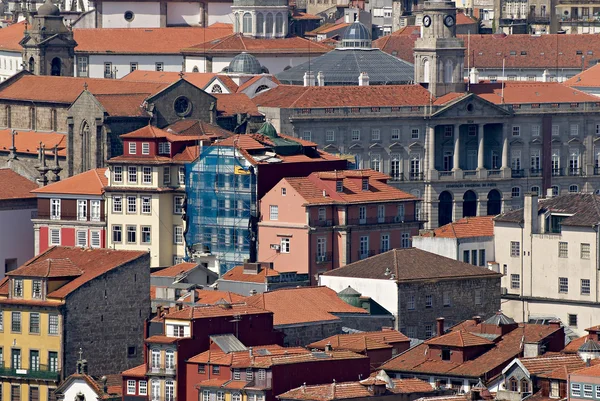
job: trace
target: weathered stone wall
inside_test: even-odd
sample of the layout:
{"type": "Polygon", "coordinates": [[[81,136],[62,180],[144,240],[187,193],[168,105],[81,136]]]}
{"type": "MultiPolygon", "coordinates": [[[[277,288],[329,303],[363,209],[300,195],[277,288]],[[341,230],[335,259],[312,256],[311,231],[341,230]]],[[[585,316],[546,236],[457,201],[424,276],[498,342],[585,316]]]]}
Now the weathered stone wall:
{"type": "Polygon", "coordinates": [[[150,258],[147,254],[129,263],[114,269],[90,281],[68,296],[63,312],[64,324],[64,356],[63,365],[66,376],[75,372],[79,348],[83,348],[83,356],[88,362],[90,375],[101,375],[117,373],[141,364],[143,359],[144,322],[150,313],[150,258]],[[128,356],[128,347],[136,347],[135,356],[128,356]]]}
{"type": "Polygon", "coordinates": [[[288,326],[276,326],[275,328],[284,333],[284,346],[304,346],[311,343],[328,337],[333,335],[342,333],[342,321],[331,322],[318,324],[310,324],[299,326],[290,327],[288,326]]]}
{"type": "Polygon", "coordinates": [[[342,326],[363,331],[380,331],[382,327],[394,327],[394,319],[393,315],[384,315],[380,316],[366,315],[365,316],[344,314],[334,314],[342,319],[342,326]]]}

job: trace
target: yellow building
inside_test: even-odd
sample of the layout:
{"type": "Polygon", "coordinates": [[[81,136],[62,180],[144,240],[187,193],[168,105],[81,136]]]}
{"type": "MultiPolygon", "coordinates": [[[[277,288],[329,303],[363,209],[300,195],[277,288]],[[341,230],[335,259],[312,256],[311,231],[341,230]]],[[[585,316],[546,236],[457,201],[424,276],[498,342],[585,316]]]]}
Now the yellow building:
{"type": "Polygon", "coordinates": [[[104,249],[53,247],[9,273],[0,285],[0,401],[45,401],[54,399],[53,391],[61,379],[75,372],[75,365],[81,349],[90,364],[90,374],[104,374],[117,373],[142,361],[144,321],[150,311],[149,286],[149,259],[146,252],[120,251],[104,249]],[[91,321],[103,322],[108,327],[124,327],[122,332],[106,332],[90,325],[91,321]],[[129,286],[126,297],[118,284],[136,281],[136,287],[129,286]],[[110,346],[117,348],[116,354],[105,352],[110,346]],[[115,347],[116,342],[122,343],[124,347],[115,347]],[[118,308],[120,313],[107,313],[118,308]],[[137,287],[140,291],[131,291],[137,287]],[[123,308],[126,302],[129,308],[123,308]]]}

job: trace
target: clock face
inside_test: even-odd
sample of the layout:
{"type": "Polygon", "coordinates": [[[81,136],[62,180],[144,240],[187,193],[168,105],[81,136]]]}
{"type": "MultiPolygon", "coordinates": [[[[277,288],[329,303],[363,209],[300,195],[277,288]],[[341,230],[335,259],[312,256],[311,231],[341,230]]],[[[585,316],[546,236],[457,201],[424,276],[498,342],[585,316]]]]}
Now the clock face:
{"type": "Polygon", "coordinates": [[[431,17],[427,15],[426,14],[423,18],[423,24],[425,27],[429,27],[431,24],[431,17]]]}
{"type": "Polygon", "coordinates": [[[448,27],[452,27],[455,23],[454,17],[450,15],[447,15],[444,19],[444,24],[448,27]]]}

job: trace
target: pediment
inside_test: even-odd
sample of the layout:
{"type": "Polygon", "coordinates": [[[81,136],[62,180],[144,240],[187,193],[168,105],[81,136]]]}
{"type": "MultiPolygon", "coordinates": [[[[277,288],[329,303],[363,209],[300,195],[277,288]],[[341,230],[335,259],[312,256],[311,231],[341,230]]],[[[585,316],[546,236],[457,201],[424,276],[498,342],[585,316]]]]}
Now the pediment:
{"type": "Polygon", "coordinates": [[[538,138],[536,138],[531,141],[531,144],[536,145],[541,145],[542,143],[542,141],[538,138]]]}
{"type": "Polygon", "coordinates": [[[403,150],[404,148],[405,147],[400,144],[401,143],[395,142],[390,145],[389,144],[389,149],[392,150],[403,150]]]}
{"type": "Polygon", "coordinates": [[[370,145],[369,148],[370,149],[376,150],[379,149],[383,150],[385,148],[379,143],[374,143],[370,145]]]}
{"type": "Polygon", "coordinates": [[[421,143],[417,142],[413,142],[409,146],[408,145],[409,149],[414,150],[419,149],[423,149],[423,145],[421,143]]]}
{"type": "Polygon", "coordinates": [[[569,145],[577,145],[581,144],[581,140],[579,138],[573,137],[575,138],[571,138],[568,142],[569,145]]]}
{"type": "Polygon", "coordinates": [[[488,119],[495,118],[504,118],[513,114],[513,113],[472,93],[465,96],[457,98],[440,107],[436,112],[432,114],[432,118],[458,118],[458,117],[467,119],[484,118],[488,119]]]}
{"type": "Polygon", "coordinates": [[[524,142],[520,139],[516,139],[510,142],[511,147],[512,146],[523,146],[524,144],[524,142]]]}
{"type": "Polygon", "coordinates": [[[600,142],[600,137],[598,137],[594,139],[593,142],[596,143],[596,142],[600,142]]]}
{"type": "Polygon", "coordinates": [[[350,144],[349,149],[354,150],[362,150],[363,148],[359,143],[355,143],[351,145],[350,144]]]}
{"type": "Polygon", "coordinates": [[[562,141],[561,140],[557,138],[553,138],[551,142],[553,144],[562,144],[562,141]]]}
{"type": "Polygon", "coordinates": [[[328,152],[332,151],[337,152],[339,151],[338,147],[332,144],[328,144],[322,149],[328,152]]]}

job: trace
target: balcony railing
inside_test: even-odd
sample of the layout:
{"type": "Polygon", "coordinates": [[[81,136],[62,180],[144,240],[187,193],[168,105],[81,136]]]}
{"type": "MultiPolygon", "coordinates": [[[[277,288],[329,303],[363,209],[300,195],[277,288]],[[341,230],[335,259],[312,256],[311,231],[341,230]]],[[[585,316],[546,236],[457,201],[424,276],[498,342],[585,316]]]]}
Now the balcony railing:
{"type": "Polygon", "coordinates": [[[315,257],[315,262],[318,263],[327,263],[332,261],[332,253],[330,250],[329,252],[325,252],[321,254],[316,254],[315,257]]]}
{"type": "Polygon", "coordinates": [[[364,251],[359,250],[358,253],[358,259],[360,260],[365,259],[369,257],[373,256],[377,254],[377,252],[376,250],[372,250],[364,251]]]}
{"type": "Polygon", "coordinates": [[[524,169],[513,169],[511,170],[512,174],[511,173],[512,178],[522,178],[525,176],[524,169]]]}
{"type": "Polygon", "coordinates": [[[570,167],[568,170],[568,175],[571,176],[579,176],[583,175],[582,172],[582,168],[578,168],[570,167]]]}
{"type": "Polygon", "coordinates": [[[374,217],[358,218],[348,219],[347,222],[348,225],[367,225],[386,224],[401,223],[414,222],[419,221],[416,215],[410,215],[406,214],[403,216],[394,216],[374,217]]]}
{"type": "Polygon", "coordinates": [[[0,376],[9,377],[22,378],[43,380],[58,381],[60,378],[60,371],[53,369],[46,365],[39,365],[32,369],[17,369],[11,366],[0,366],[0,376]]]}
{"type": "Polygon", "coordinates": [[[501,174],[501,170],[497,169],[492,169],[494,170],[488,170],[488,177],[500,176],[501,174]]]}
{"type": "Polygon", "coordinates": [[[421,172],[411,172],[410,171],[409,176],[410,181],[422,181],[423,179],[423,173],[421,172]]]}
{"type": "Polygon", "coordinates": [[[594,175],[600,175],[600,166],[596,166],[595,168],[594,166],[594,175]]]}
{"type": "Polygon", "coordinates": [[[151,366],[147,373],[149,375],[175,375],[176,371],[174,367],[165,368],[164,366],[160,366],[156,367],[157,366],[151,366]]]}
{"type": "Polygon", "coordinates": [[[390,174],[391,179],[397,181],[405,181],[406,179],[403,173],[395,173],[395,172],[390,174]]]}
{"type": "Polygon", "coordinates": [[[552,176],[562,176],[563,174],[563,169],[561,168],[553,168],[552,171],[552,176]]]}
{"type": "Polygon", "coordinates": [[[320,219],[313,220],[311,219],[310,225],[313,227],[329,227],[333,225],[333,220],[318,220],[320,219]]]}
{"type": "Polygon", "coordinates": [[[535,168],[531,168],[530,171],[530,176],[533,177],[541,177],[542,175],[543,170],[541,169],[535,168]]]}

